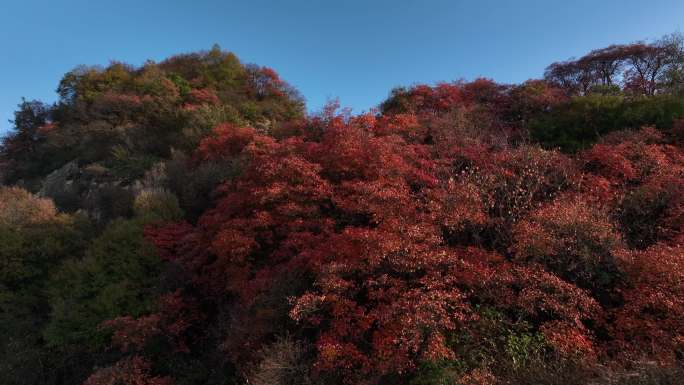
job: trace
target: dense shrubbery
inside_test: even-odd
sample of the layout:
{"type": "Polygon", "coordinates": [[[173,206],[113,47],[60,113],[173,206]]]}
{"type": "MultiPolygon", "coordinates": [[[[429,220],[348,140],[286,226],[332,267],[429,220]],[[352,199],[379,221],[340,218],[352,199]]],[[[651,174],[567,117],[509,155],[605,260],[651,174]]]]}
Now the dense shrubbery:
{"type": "Polygon", "coordinates": [[[551,112],[538,116],[530,125],[533,138],[548,147],[559,147],[564,150],[572,151],[587,147],[606,134],[623,129],[637,129],[643,126],[654,126],[660,129],[670,129],[676,120],[684,117],[684,97],[669,94],[644,97],[640,96],[608,95],[592,94],[584,96],[576,96],[568,102],[556,106],[551,112]]]}
{"type": "Polygon", "coordinates": [[[241,64],[234,55],[217,50],[180,56],[134,68],[117,62],[104,69],[82,67],[67,74],[59,85],[60,101],[54,107],[25,101],[16,115],[16,130],[0,145],[0,172],[5,183],[19,186],[0,188],[0,382],[8,384],[86,384],[90,385],[293,384],[682,384],[684,368],[684,150],[682,143],[684,100],[680,97],[681,42],[672,36],[657,43],[610,47],[549,68],[546,78],[510,87],[486,79],[395,89],[376,114],[337,113],[333,104],[316,116],[304,116],[301,98],[270,69],[241,64]],[[656,55],[665,63],[654,78],[637,71],[656,55]]]}

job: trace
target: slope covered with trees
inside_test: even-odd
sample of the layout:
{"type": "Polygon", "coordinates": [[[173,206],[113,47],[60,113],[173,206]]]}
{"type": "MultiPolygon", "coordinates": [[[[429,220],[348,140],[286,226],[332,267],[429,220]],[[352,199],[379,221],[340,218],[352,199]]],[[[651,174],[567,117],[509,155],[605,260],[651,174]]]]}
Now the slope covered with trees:
{"type": "Polygon", "coordinates": [[[81,67],[65,75],[59,86],[60,101],[54,105],[24,100],[16,114],[15,129],[0,145],[0,291],[0,383],[9,384],[165,385],[216,384],[680,384],[684,375],[684,122],[684,46],[675,34],[655,42],[615,46],[593,51],[579,59],[550,65],[543,79],[507,86],[487,79],[396,88],[375,112],[353,115],[330,103],[320,114],[305,115],[302,98],[270,69],[241,63],[234,55],[215,49],[134,67],[116,62],[105,68],[81,67]]]}

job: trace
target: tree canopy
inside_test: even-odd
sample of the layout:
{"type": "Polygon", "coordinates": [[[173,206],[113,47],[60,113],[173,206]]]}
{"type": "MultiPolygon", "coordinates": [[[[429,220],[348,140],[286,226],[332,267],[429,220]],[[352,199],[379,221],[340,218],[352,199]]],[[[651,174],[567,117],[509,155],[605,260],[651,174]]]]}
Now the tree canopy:
{"type": "Polygon", "coordinates": [[[460,384],[680,384],[684,375],[684,116],[682,38],[674,34],[652,43],[642,42],[594,50],[581,58],[552,64],[542,78],[511,86],[484,79],[395,88],[376,111],[354,115],[332,103],[317,114],[306,114],[302,97],[270,68],[244,64],[233,54],[214,48],[136,67],[116,62],[104,68],[81,66],[66,74],[58,86],[59,101],[53,105],[23,99],[15,116],[15,130],[0,143],[0,382],[4,384],[85,385],[302,384],[460,384]]]}

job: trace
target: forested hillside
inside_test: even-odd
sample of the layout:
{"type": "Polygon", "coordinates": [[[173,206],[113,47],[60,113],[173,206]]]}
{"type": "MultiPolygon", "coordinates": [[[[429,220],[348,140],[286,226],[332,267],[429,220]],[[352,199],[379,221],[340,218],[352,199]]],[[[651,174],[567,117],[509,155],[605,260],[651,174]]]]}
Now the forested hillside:
{"type": "Polygon", "coordinates": [[[482,79],[396,88],[374,111],[354,115],[332,102],[318,114],[306,114],[303,98],[270,68],[246,64],[218,47],[136,67],[119,62],[102,67],[78,67],[64,76],[58,87],[59,101],[53,105],[23,99],[15,115],[14,129],[0,145],[0,383],[11,385],[374,384],[439,385],[683,384],[684,380],[684,42],[678,34],[652,42],[610,46],[567,61],[550,64],[542,78],[513,85],[482,79]]]}

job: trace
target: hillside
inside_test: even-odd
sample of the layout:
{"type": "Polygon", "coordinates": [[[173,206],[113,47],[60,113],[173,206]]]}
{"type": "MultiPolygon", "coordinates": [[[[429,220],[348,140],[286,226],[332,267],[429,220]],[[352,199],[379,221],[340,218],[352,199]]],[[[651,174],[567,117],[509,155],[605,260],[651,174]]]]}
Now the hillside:
{"type": "Polygon", "coordinates": [[[66,74],[58,85],[59,101],[53,105],[24,100],[15,114],[15,129],[0,144],[0,384],[173,385],[210,384],[462,384],[683,384],[684,372],[684,46],[681,36],[671,35],[654,42],[610,46],[567,61],[551,64],[542,78],[513,85],[482,79],[395,88],[377,110],[355,116],[332,103],[318,114],[306,114],[303,98],[270,68],[246,64],[218,47],[139,66],[113,63],[105,68],[81,66],[66,74]]]}

